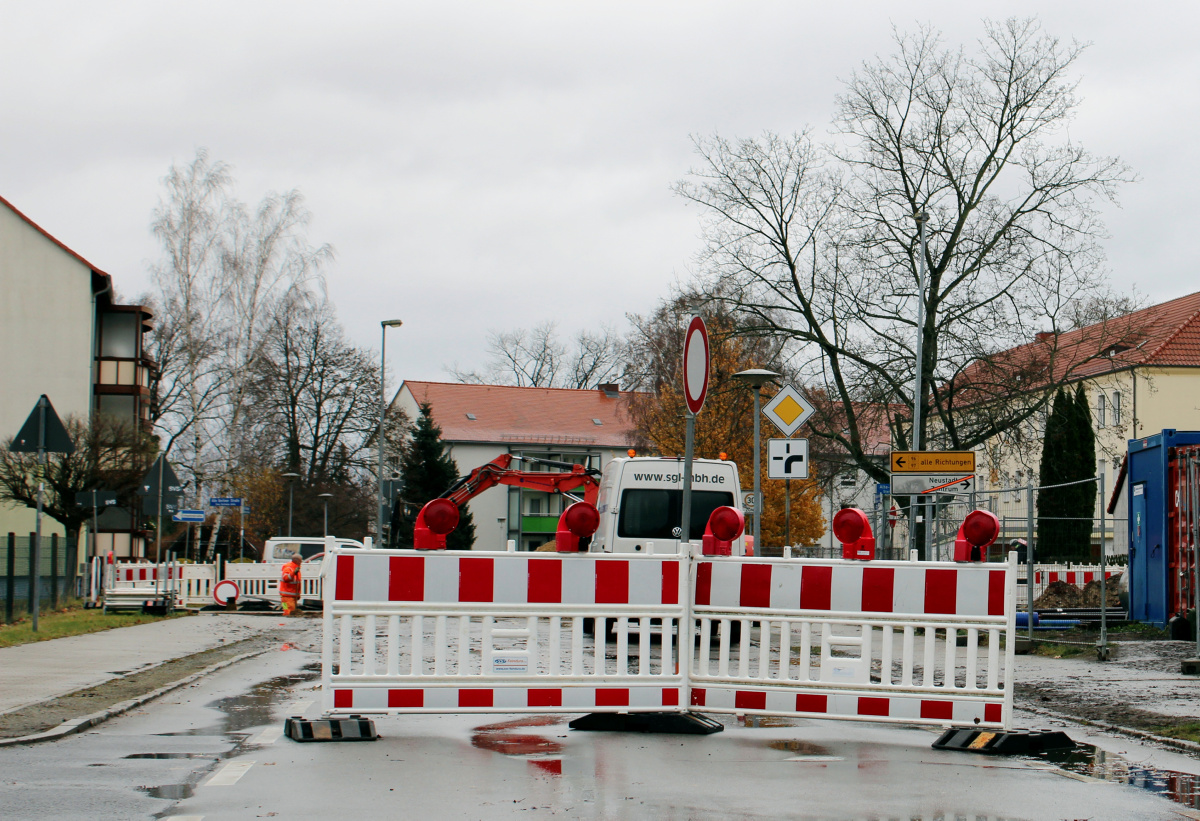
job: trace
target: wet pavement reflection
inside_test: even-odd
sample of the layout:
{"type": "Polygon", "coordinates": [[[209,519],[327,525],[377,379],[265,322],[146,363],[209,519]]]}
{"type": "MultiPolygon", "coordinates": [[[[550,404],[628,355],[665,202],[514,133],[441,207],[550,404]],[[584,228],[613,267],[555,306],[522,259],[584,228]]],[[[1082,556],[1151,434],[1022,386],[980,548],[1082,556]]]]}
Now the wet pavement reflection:
{"type": "Polygon", "coordinates": [[[1121,755],[1109,752],[1092,745],[1078,744],[1074,750],[1049,752],[1038,755],[1037,759],[1051,763],[1068,772],[1096,779],[1123,784],[1162,796],[1191,809],[1200,809],[1200,776],[1177,771],[1160,769],[1130,762],[1121,755]]]}

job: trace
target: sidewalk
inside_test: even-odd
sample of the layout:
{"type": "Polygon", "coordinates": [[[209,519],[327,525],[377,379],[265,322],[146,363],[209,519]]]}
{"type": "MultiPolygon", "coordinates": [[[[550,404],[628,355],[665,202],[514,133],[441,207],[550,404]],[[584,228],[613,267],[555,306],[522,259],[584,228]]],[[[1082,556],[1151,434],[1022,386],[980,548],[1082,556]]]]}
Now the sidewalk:
{"type": "Polygon", "coordinates": [[[252,637],[284,629],[279,617],[213,612],[152,623],[118,628],[101,632],[37,642],[0,649],[0,714],[90,687],[179,658],[252,637]]]}

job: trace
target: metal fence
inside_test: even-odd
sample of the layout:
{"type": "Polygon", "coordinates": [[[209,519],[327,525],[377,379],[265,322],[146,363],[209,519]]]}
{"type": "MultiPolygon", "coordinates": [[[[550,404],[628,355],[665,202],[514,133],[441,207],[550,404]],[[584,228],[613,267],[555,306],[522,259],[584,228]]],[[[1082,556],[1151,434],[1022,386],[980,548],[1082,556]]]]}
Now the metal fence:
{"type": "MultiPolygon", "coordinates": [[[[30,579],[33,574],[31,545],[34,539],[33,534],[18,536],[11,533],[0,539],[0,599],[3,603],[2,617],[5,623],[11,623],[28,612],[31,589],[30,579]]],[[[68,597],[79,595],[78,582],[66,540],[54,535],[43,536],[38,554],[39,602],[42,610],[55,608],[68,597]]]]}

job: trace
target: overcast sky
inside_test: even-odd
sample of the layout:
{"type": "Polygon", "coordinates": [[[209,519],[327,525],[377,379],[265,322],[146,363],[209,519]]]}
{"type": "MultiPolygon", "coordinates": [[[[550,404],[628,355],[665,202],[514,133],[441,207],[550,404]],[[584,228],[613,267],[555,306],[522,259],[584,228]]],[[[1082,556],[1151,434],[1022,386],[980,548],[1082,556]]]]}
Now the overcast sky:
{"type": "Polygon", "coordinates": [[[1109,260],[1115,284],[1158,302],[1200,289],[1195,263],[1200,97],[1200,7],[1185,3],[1045,2],[584,2],[176,3],[21,3],[3,0],[0,30],[0,195],[101,269],[131,298],[149,287],[147,269],[158,253],[148,226],[168,166],[189,161],[199,146],[233,167],[241,198],[254,203],[268,190],[300,189],[313,213],[310,241],[333,244],[337,257],[327,273],[328,291],[354,340],[376,349],[381,318],[405,320],[388,338],[391,379],[450,379],[445,366],[481,367],[488,331],[556,321],[564,332],[623,323],[626,312],[649,312],[674,282],[688,279],[698,247],[697,213],[669,190],[693,163],[691,134],[753,135],[763,131],[826,130],[841,83],[865,58],[891,52],[891,28],[931,22],[953,43],[972,43],[982,33],[981,18],[1037,14],[1050,34],[1093,43],[1077,66],[1083,104],[1069,134],[1093,152],[1122,156],[1142,178],[1107,215],[1109,260]]]}

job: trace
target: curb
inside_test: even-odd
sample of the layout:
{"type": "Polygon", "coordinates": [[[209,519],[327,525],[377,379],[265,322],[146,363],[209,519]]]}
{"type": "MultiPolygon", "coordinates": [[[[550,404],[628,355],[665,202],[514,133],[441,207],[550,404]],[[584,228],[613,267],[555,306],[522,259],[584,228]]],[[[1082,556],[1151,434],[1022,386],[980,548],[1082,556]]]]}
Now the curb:
{"type": "Polygon", "coordinates": [[[37,743],[56,740],[66,736],[78,733],[142,705],[171,691],[191,683],[207,675],[239,662],[268,652],[268,648],[261,650],[244,653],[217,663],[177,681],[154,690],[144,695],[115,704],[104,710],[82,717],[65,721],[59,726],[43,732],[21,737],[0,739],[0,747],[37,743]]]}
{"type": "Polygon", "coordinates": [[[1174,748],[1189,753],[1200,754],[1200,743],[1179,739],[1161,736],[1145,731],[1073,716],[1034,706],[1013,706],[1016,709],[1060,720],[1067,721],[1092,727],[1106,731],[1120,734],[1174,748]]]}

